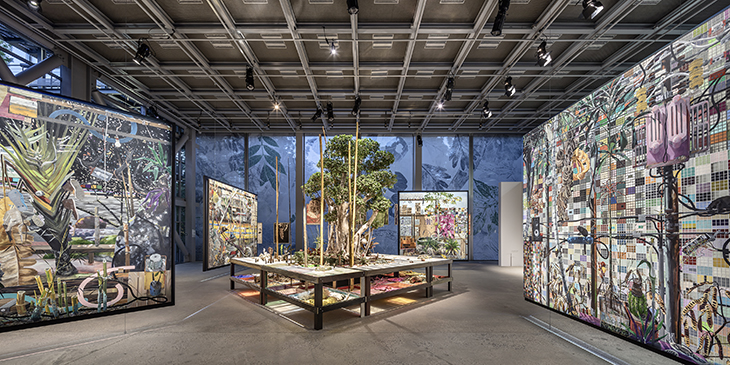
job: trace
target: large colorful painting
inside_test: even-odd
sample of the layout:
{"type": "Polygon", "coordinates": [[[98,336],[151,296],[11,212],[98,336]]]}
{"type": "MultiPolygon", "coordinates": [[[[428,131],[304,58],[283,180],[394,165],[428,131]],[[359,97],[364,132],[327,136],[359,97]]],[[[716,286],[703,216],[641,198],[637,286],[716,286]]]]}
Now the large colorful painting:
{"type": "Polygon", "coordinates": [[[230,259],[236,257],[251,257],[257,254],[258,227],[257,220],[257,199],[256,195],[205,176],[206,196],[206,219],[207,225],[205,241],[204,271],[230,264],[230,259]]]}
{"type": "Polygon", "coordinates": [[[727,9],[524,136],[524,288],[525,298],[690,363],[725,363],[730,355],[730,263],[728,242],[730,203],[728,184],[729,150],[726,72],[730,63],[730,13],[727,9]]]}
{"type": "Polygon", "coordinates": [[[461,259],[468,259],[469,252],[468,248],[469,240],[468,228],[469,224],[469,200],[467,191],[402,192],[398,192],[399,250],[401,255],[423,255],[461,259]]]}
{"type": "Polygon", "coordinates": [[[167,123],[8,85],[0,84],[0,156],[2,169],[0,256],[0,330],[146,306],[154,307],[173,303],[171,228],[171,128],[167,123]]]}

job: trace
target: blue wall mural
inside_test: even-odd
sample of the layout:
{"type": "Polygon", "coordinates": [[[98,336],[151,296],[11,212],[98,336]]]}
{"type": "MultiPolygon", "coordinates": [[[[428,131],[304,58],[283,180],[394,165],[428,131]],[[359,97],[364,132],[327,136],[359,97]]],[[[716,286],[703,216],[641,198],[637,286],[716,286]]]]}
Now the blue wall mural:
{"type": "Polygon", "coordinates": [[[290,222],[290,240],[285,244],[292,243],[291,250],[294,248],[296,206],[295,199],[296,193],[295,172],[296,140],[294,136],[277,136],[249,135],[249,180],[248,191],[258,195],[258,221],[262,223],[263,229],[263,242],[259,247],[258,253],[263,253],[262,249],[275,246],[273,228],[276,221],[276,162],[278,158],[279,184],[279,223],[290,222]]]}
{"type": "Polygon", "coordinates": [[[522,181],[522,138],[518,136],[474,136],[473,141],[474,155],[473,168],[474,182],[472,198],[473,260],[498,260],[499,235],[498,231],[499,213],[499,183],[503,181],[522,181]]]}
{"type": "Polygon", "coordinates": [[[245,188],[245,136],[231,136],[201,135],[195,140],[198,146],[196,152],[196,181],[195,185],[196,199],[195,225],[196,237],[196,258],[203,258],[203,245],[205,228],[204,223],[204,185],[203,176],[208,176],[234,186],[245,188]]]}
{"type": "MultiPolygon", "coordinates": [[[[471,243],[473,260],[498,260],[498,225],[499,183],[503,181],[522,181],[522,138],[518,136],[475,136],[473,140],[474,156],[473,166],[474,190],[470,197],[473,234],[471,243]]],[[[431,137],[427,136],[423,138],[422,163],[422,190],[469,190],[469,136],[447,136],[431,137]]]]}

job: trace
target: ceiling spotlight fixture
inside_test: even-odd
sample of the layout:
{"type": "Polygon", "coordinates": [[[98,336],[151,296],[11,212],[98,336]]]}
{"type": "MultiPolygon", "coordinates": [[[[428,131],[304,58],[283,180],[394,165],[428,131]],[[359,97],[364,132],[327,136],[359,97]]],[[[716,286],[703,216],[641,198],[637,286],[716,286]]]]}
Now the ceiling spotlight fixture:
{"type": "Polygon", "coordinates": [[[133,60],[136,64],[141,65],[142,63],[150,54],[151,53],[149,45],[147,44],[146,43],[144,39],[140,38],[138,41],[138,47],[135,55],[133,60]]]}
{"type": "Polygon", "coordinates": [[[513,96],[515,94],[516,90],[513,84],[512,83],[512,77],[507,77],[504,83],[505,89],[505,95],[509,97],[513,96]]]}
{"type": "Polygon", "coordinates": [[[322,114],[322,110],[318,108],[315,113],[311,118],[311,119],[313,122],[320,118],[322,114]]]}
{"type": "Polygon", "coordinates": [[[327,121],[331,123],[332,122],[334,121],[334,117],[333,108],[332,102],[328,102],[326,107],[327,111],[327,121]]]}
{"type": "Polygon", "coordinates": [[[438,110],[442,110],[444,106],[444,100],[440,100],[437,104],[437,108],[438,110]]]}
{"type": "Polygon", "coordinates": [[[358,96],[356,96],[354,105],[351,113],[352,113],[353,116],[357,116],[358,115],[360,111],[361,102],[361,98],[358,94],[358,96]]]}
{"type": "Polygon", "coordinates": [[[506,18],[507,12],[509,8],[510,4],[510,0],[500,0],[499,5],[498,12],[495,19],[491,33],[494,36],[502,36],[502,29],[504,25],[506,18]]]}
{"type": "Polygon", "coordinates": [[[27,6],[28,6],[30,10],[38,12],[41,10],[41,4],[42,0],[27,0],[27,6]]]}
{"type": "Polygon", "coordinates": [[[352,15],[357,14],[359,11],[358,1],[356,0],[347,0],[348,13],[352,15]]]}
{"type": "Polygon", "coordinates": [[[246,87],[249,91],[253,91],[255,89],[253,71],[253,67],[248,66],[246,70],[245,83],[246,81],[246,87]]]}
{"type": "Polygon", "coordinates": [[[420,134],[416,136],[416,139],[418,146],[422,146],[423,144],[422,136],[420,134]]]}
{"type": "Polygon", "coordinates": [[[337,48],[334,40],[330,41],[327,36],[325,27],[323,26],[322,26],[326,43],[329,47],[331,55],[336,55],[337,53],[337,48]]]}
{"type": "Polygon", "coordinates": [[[600,1],[594,0],[583,0],[582,4],[583,8],[582,14],[585,19],[593,19],[603,10],[604,6],[600,1]]]}
{"type": "Polygon", "coordinates": [[[447,80],[445,95],[445,101],[451,101],[454,85],[454,78],[450,76],[447,80]]]}
{"type": "Polygon", "coordinates": [[[547,51],[547,44],[545,40],[543,40],[539,46],[537,50],[536,55],[538,59],[538,64],[540,67],[544,67],[550,63],[552,59],[549,51],[547,51]]]}
{"type": "Polygon", "coordinates": [[[275,102],[274,105],[274,109],[278,111],[280,109],[280,105],[279,102],[275,102]]]}
{"type": "MultiPolygon", "coordinates": [[[[492,117],[492,113],[488,105],[488,100],[485,100],[482,110],[482,115],[484,119],[488,119],[488,118],[492,117]]],[[[480,125],[481,127],[481,122],[480,125]]]]}

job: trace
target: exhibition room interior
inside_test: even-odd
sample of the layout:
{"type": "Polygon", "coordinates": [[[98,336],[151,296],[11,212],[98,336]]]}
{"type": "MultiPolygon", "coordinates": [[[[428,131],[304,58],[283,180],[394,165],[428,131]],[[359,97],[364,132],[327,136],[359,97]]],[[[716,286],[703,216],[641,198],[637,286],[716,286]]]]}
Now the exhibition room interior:
{"type": "Polygon", "coordinates": [[[0,219],[0,363],[269,363],[574,364],[729,363],[730,359],[730,134],[726,76],[730,63],[730,5],[725,1],[677,0],[4,0],[0,5],[0,219]]]}

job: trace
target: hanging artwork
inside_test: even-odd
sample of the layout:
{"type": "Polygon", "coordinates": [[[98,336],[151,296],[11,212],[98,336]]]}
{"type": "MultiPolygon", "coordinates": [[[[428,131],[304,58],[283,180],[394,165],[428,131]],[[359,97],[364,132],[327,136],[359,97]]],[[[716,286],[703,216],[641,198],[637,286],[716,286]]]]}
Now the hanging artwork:
{"type": "Polygon", "coordinates": [[[306,206],[306,225],[319,225],[321,217],[320,210],[320,200],[317,198],[312,198],[306,206]]]}
{"type": "Polygon", "coordinates": [[[205,244],[203,269],[208,270],[228,265],[232,257],[249,257],[257,255],[258,228],[257,219],[257,199],[256,195],[205,176],[206,201],[205,220],[207,225],[205,236],[205,244]]]}
{"type": "Polygon", "coordinates": [[[524,228],[524,298],[662,352],[686,363],[725,364],[729,355],[730,283],[727,230],[730,211],[728,181],[728,128],[726,72],[730,63],[730,10],[726,10],[664,48],[524,136],[523,224],[524,228]]]}
{"type": "Polygon", "coordinates": [[[13,86],[0,84],[0,157],[2,168],[2,197],[0,201],[0,215],[4,229],[0,230],[0,309],[3,313],[0,330],[70,318],[82,318],[90,314],[118,312],[131,307],[158,306],[173,303],[171,264],[164,258],[172,257],[171,236],[171,126],[164,122],[13,86]],[[164,284],[151,293],[143,280],[151,256],[157,260],[154,266],[164,284]]]}
{"type": "Polygon", "coordinates": [[[400,229],[399,233],[400,253],[406,255],[425,255],[450,257],[457,259],[467,259],[469,239],[468,228],[468,191],[433,191],[431,192],[398,192],[400,229]]]}

